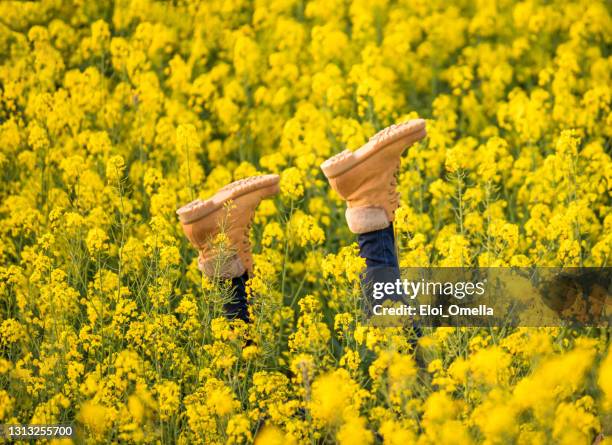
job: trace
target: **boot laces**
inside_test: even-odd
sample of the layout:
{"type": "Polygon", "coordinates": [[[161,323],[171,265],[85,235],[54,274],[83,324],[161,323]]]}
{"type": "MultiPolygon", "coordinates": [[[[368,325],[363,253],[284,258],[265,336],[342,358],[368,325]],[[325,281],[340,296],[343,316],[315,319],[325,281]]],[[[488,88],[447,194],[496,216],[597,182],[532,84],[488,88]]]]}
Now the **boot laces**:
{"type": "Polygon", "coordinates": [[[243,248],[243,252],[247,254],[250,250],[250,240],[249,238],[250,234],[250,230],[252,226],[252,219],[253,215],[249,215],[249,221],[245,227],[243,234],[243,242],[242,240],[243,248]]]}
{"type": "Polygon", "coordinates": [[[398,179],[399,175],[400,168],[399,163],[394,170],[393,174],[391,177],[389,185],[389,192],[390,202],[395,208],[399,202],[400,194],[397,190],[398,179]]]}

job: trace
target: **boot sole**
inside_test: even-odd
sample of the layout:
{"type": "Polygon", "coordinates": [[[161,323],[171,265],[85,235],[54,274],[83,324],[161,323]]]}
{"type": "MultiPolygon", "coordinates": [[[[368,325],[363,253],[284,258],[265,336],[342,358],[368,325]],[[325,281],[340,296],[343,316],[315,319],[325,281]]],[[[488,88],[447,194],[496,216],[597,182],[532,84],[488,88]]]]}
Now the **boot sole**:
{"type": "Polygon", "coordinates": [[[427,134],[424,119],[414,119],[403,123],[389,127],[373,136],[366,144],[355,151],[346,150],[326,160],[321,166],[321,168],[328,179],[332,179],[342,174],[360,164],[376,153],[382,150],[389,145],[403,138],[406,138],[406,145],[410,145],[424,138],[427,134]]]}
{"type": "Polygon", "coordinates": [[[230,183],[222,188],[212,197],[206,200],[197,199],[179,208],[176,212],[179,217],[180,221],[184,224],[192,223],[211,214],[223,206],[227,202],[238,198],[246,194],[262,190],[264,198],[277,194],[279,191],[279,175],[272,174],[268,175],[254,176],[246,178],[230,183]]]}

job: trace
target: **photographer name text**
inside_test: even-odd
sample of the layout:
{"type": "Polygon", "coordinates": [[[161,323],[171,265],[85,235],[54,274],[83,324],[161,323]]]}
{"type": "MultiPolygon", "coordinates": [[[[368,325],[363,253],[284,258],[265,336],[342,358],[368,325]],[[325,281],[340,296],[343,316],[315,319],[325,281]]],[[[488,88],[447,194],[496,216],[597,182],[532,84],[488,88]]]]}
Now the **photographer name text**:
{"type": "Polygon", "coordinates": [[[448,317],[457,316],[493,316],[494,312],[493,308],[483,304],[473,307],[463,307],[459,305],[453,304],[446,306],[438,305],[438,306],[423,304],[416,306],[407,305],[403,304],[398,306],[386,306],[379,304],[372,307],[373,314],[377,316],[428,316],[448,317]]]}

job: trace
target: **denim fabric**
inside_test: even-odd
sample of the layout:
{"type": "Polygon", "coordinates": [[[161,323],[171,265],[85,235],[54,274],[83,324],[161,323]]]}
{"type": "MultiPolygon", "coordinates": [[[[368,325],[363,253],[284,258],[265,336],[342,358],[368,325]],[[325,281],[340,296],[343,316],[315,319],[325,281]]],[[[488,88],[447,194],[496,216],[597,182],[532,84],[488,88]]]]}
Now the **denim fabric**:
{"type": "MultiPolygon", "coordinates": [[[[365,286],[369,286],[373,281],[377,281],[384,277],[384,280],[392,282],[401,277],[396,250],[393,224],[391,223],[387,228],[358,235],[358,242],[360,250],[360,256],[366,260],[366,270],[361,282],[365,286]]],[[[422,336],[422,331],[418,324],[414,323],[413,328],[417,338],[422,336]]],[[[391,300],[401,301],[404,299],[404,295],[392,295],[391,300]]],[[[411,343],[416,343],[416,340],[412,338],[411,343]]]]}
{"type": "Polygon", "coordinates": [[[358,235],[358,242],[360,250],[360,256],[366,259],[366,264],[367,268],[385,267],[399,268],[395,245],[393,224],[390,224],[387,228],[358,235]]]}
{"type": "Polygon", "coordinates": [[[242,276],[238,277],[232,278],[233,300],[224,304],[224,308],[226,317],[232,319],[237,318],[247,322],[249,321],[246,288],[246,282],[248,279],[248,274],[246,271],[242,276]]]}
{"type": "MultiPolygon", "coordinates": [[[[358,243],[360,250],[360,256],[366,260],[366,270],[362,277],[362,284],[365,289],[371,289],[370,286],[375,282],[383,281],[393,282],[400,278],[400,274],[396,250],[393,225],[391,223],[387,228],[358,235],[358,243]]],[[[393,295],[389,297],[393,300],[401,300],[401,295],[393,295]]]]}

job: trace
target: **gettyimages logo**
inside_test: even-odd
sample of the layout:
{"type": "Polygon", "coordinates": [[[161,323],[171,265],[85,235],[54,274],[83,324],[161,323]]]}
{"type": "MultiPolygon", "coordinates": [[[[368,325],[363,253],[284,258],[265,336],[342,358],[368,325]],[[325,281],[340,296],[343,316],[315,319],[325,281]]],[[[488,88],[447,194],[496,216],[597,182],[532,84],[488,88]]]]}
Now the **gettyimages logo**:
{"type": "Polygon", "coordinates": [[[371,323],[378,325],[393,326],[418,324],[422,326],[522,326],[529,327],[582,326],[609,327],[612,307],[612,268],[408,268],[400,270],[389,268],[368,270],[362,279],[364,310],[371,323]]]}
{"type": "Polygon", "coordinates": [[[475,283],[459,281],[457,282],[433,282],[422,279],[419,281],[413,281],[406,279],[396,279],[395,282],[374,282],[373,285],[372,297],[377,300],[389,296],[396,294],[401,294],[407,298],[413,300],[419,295],[441,295],[450,296],[457,299],[462,299],[467,296],[478,295],[482,296],[485,292],[486,279],[475,283]]]}

